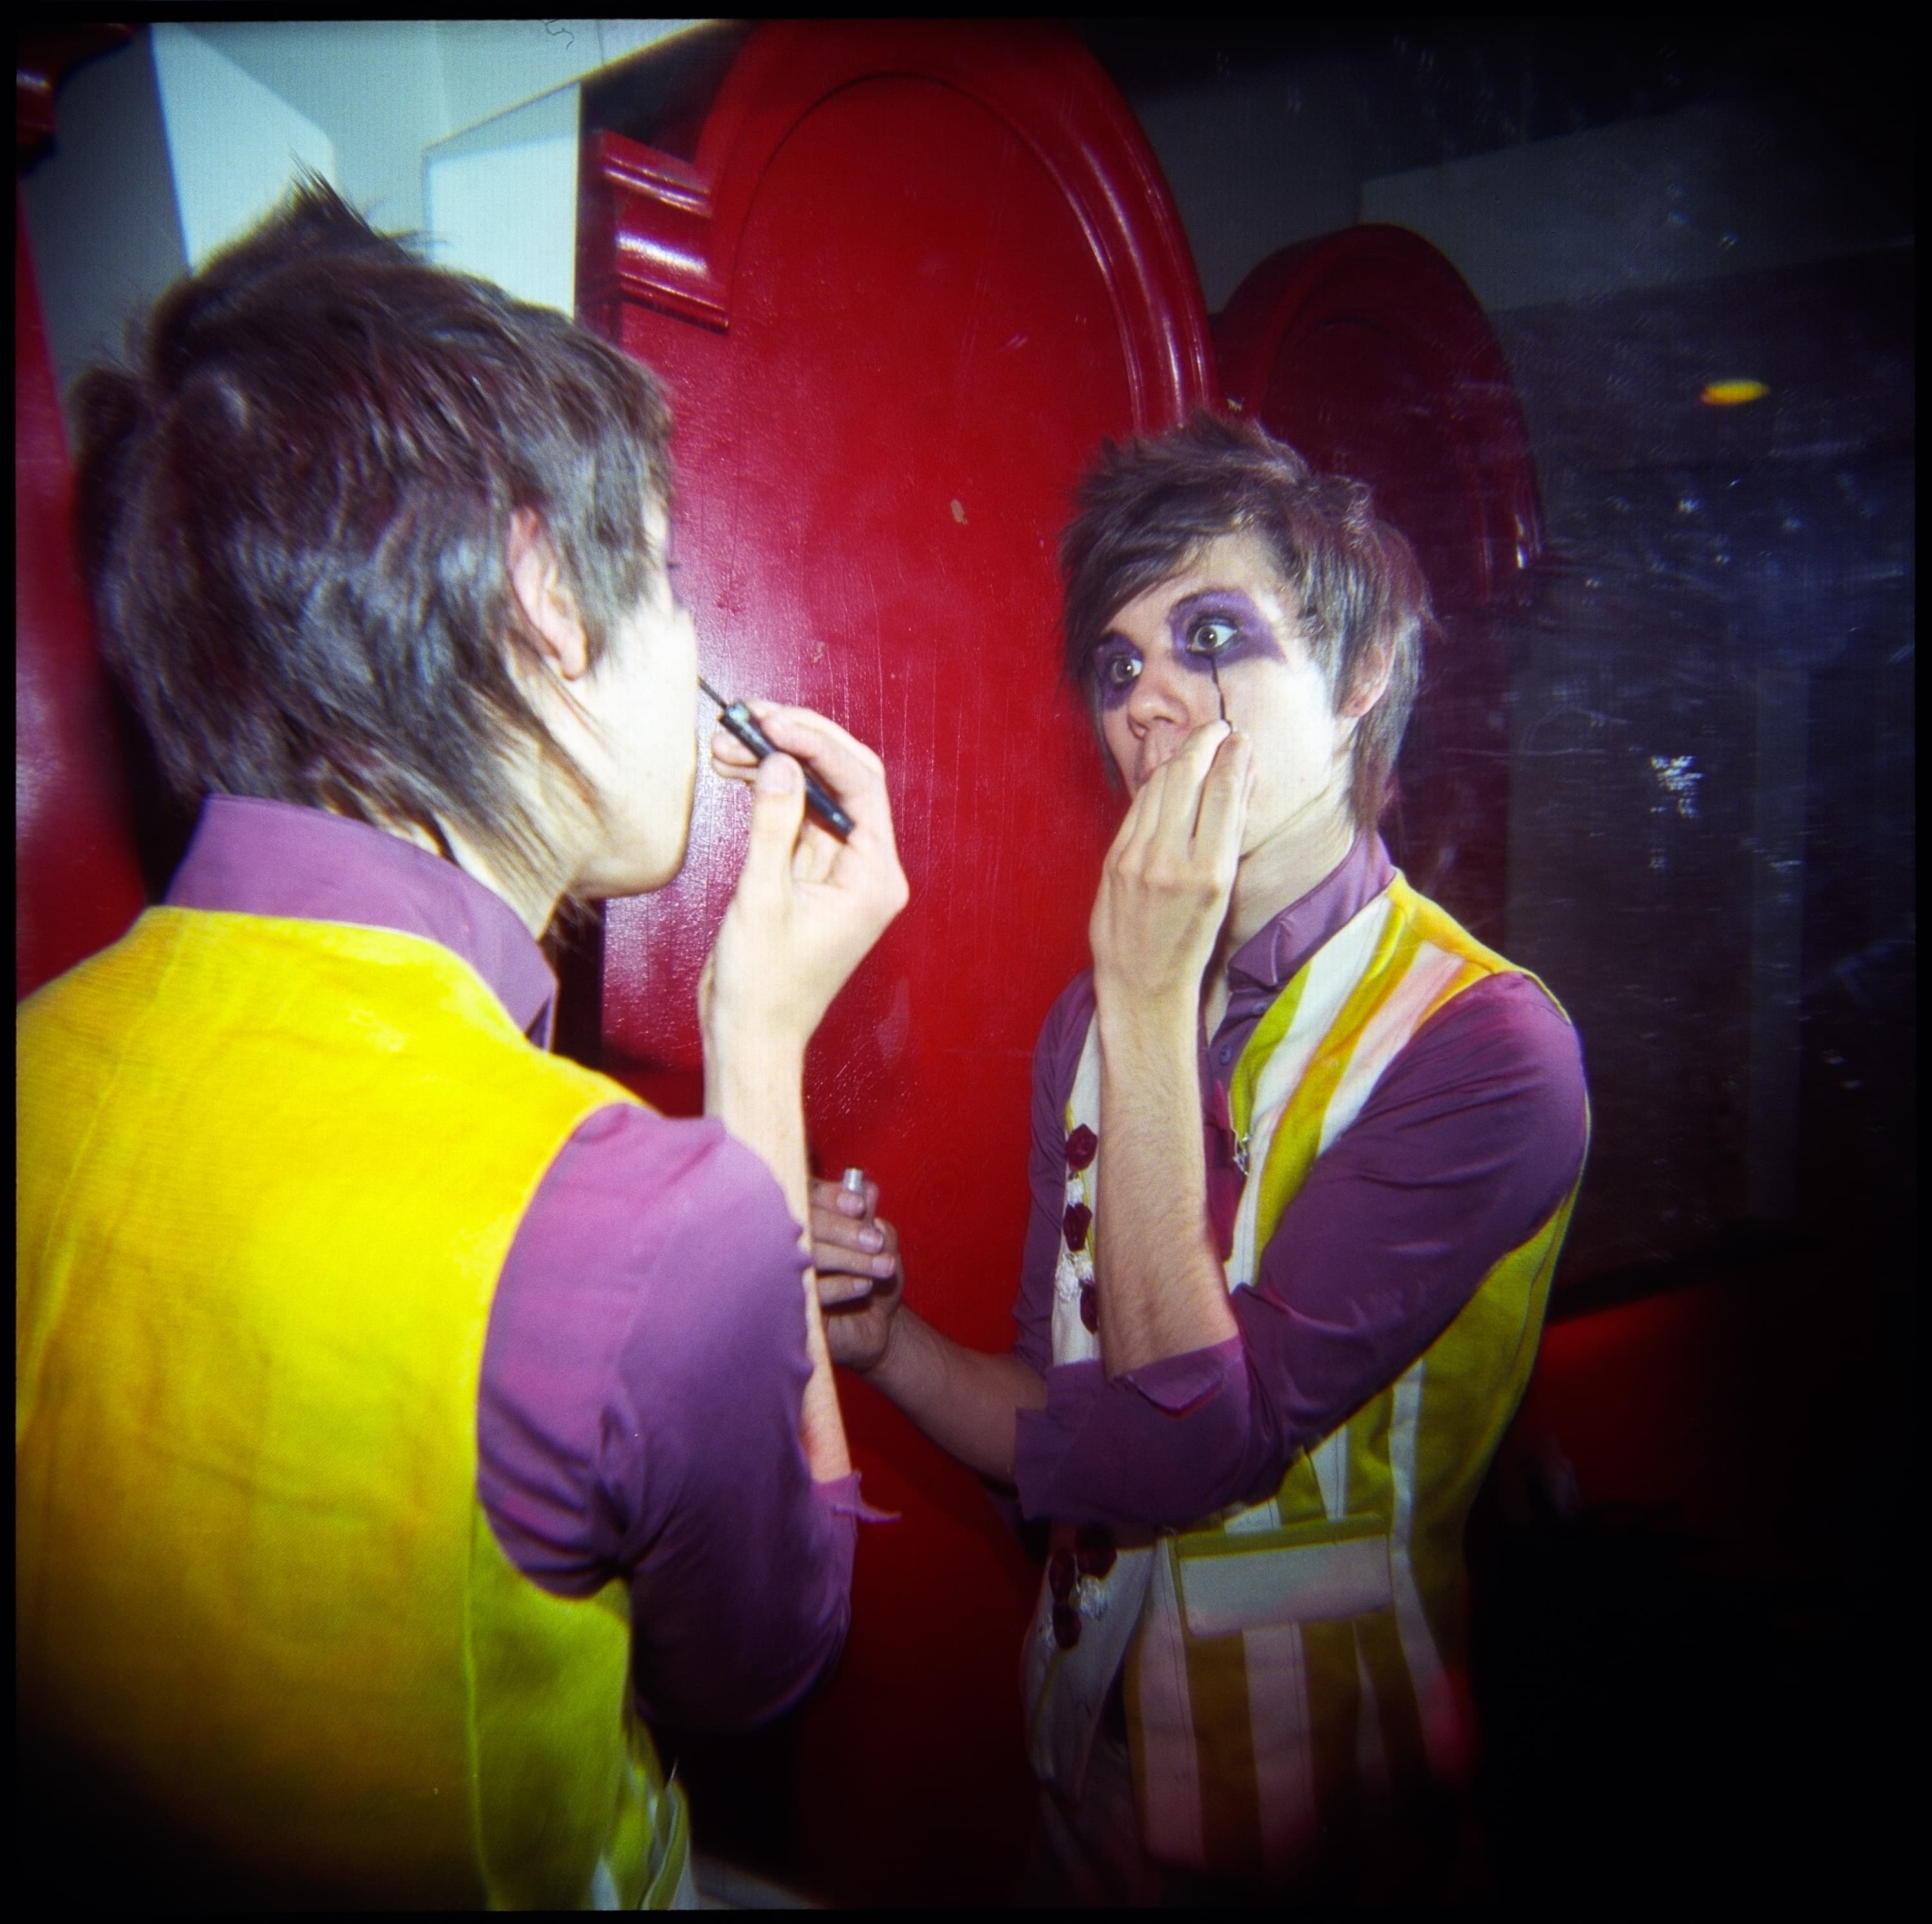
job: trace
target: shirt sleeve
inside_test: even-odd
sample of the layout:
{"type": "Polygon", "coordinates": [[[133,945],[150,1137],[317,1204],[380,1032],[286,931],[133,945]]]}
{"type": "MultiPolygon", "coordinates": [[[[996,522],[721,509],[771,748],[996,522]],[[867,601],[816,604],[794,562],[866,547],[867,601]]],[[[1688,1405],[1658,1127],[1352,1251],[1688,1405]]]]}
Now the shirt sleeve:
{"type": "Polygon", "coordinates": [[[1413,1362],[1466,1305],[1487,1270],[1544,1224],[1575,1183],[1586,1150],[1588,1110],[1576,1032],[1534,981],[1508,973],[1490,978],[1456,997],[1424,1026],[1390,1065],[1356,1120],[1317,1161],[1263,1253],[1255,1284],[1232,1296],[1239,1338],[1156,1363],[1109,1383],[1093,1362],[1050,1371],[1047,1407],[1021,1414],[1016,1476],[1025,1513],[1136,1527],[1184,1525],[1231,1503],[1256,1500],[1275,1487],[1296,1454],[1329,1433],[1413,1362]]]}
{"type": "Polygon", "coordinates": [[[560,1594],[588,1595],[619,1576],[630,1588],[634,1691],[646,1716],[692,1727],[742,1728],[772,1717],[806,1691],[838,1653],[846,1631],[858,1502],[854,1478],[814,1485],[798,1435],[808,1374],[800,1230],[763,1162],[715,1122],[668,1119],[622,1104],[587,1118],[560,1153],[524,1215],[493,1303],[478,1398],[478,1497],[507,1554],[532,1580],[560,1594]]]}
{"type": "Polygon", "coordinates": [[[1045,1376],[1052,1365],[1052,1322],[1054,1284],[1066,1191],[1065,1106],[1095,1004],[1090,972],[1078,978],[1056,1000],[1043,1023],[1034,1057],[1028,1169],[1030,1200],[1020,1284],[1013,1314],[1017,1331],[1012,1353],[1036,1373],[1045,1376]]]}

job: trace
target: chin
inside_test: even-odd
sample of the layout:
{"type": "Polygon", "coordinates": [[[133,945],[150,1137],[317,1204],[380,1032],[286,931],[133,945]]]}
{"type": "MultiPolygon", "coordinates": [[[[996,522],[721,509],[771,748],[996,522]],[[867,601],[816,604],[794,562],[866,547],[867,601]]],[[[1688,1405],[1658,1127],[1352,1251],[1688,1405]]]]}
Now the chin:
{"type": "Polygon", "coordinates": [[[580,891],[593,900],[603,900],[648,894],[665,887],[680,874],[686,859],[692,825],[696,772],[694,766],[680,803],[659,811],[638,809],[620,825],[618,834],[610,835],[592,874],[579,883],[580,891]]]}
{"type": "Polygon", "coordinates": [[[608,859],[580,878],[575,886],[577,892],[587,900],[599,901],[649,894],[665,887],[678,876],[684,865],[688,844],[689,823],[688,819],[680,832],[674,849],[650,851],[632,850],[621,859],[608,859]]]}

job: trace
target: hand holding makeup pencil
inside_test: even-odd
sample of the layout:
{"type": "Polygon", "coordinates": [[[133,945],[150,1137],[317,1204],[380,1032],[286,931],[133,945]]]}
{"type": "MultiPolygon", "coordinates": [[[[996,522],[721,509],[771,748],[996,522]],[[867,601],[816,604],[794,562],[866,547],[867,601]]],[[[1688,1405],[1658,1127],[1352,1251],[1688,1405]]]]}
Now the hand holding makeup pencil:
{"type": "Polygon", "coordinates": [[[708,1029],[717,1012],[766,1032],[775,1043],[802,1048],[839,988],[906,903],[909,892],[897,853],[883,765],[877,754],[834,723],[808,709],[757,700],[742,705],[775,751],[762,757],[722,724],[711,741],[713,770],[723,778],[749,782],[754,794],[745,867],[707,968],[700,1008],[708,1029]],[[804,763],[852,826],[841,835],[808,812],[804,763]]]}
{"type": "MultiPolygon", "coordinates": [[[[722,728],[713,742],[713,765],[721,774],[752,781],[752,808],[743,870],[698,984],[706,1072],[706,1109],[767,1163],[796,1221],[811,1219],[800,1091],[806,1047],[834,996],[908,900],[908,888],[898,859],[883,766],[877,754],[812,711],[760,703],[747,706],[772,750],[762,757],[722,728]],[[802,763],[806,759],[852,827],[843,837],[808,817],[802,763]]],[[[814,1480],[836,1480],[850,1470],[815,1277],[806,1270],[806,1348],[812,1371],[802,1398],[801,1440],[814,1480]]]]}

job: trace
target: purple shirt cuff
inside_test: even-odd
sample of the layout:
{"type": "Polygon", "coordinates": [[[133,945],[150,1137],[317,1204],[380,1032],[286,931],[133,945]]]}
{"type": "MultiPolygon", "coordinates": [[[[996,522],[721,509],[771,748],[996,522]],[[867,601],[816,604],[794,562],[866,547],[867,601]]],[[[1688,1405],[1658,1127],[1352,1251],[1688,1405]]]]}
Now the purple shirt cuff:
{"type": "Polygon", "coordinates": [[[814,1483],[814,1494],[822,1507],[832,1515],[871,1524],[896,1522],[901,1520],[900,1513],[884,1512],[870,1505],[860,1492],[859,1471],[853,1470],[842,1477],[814,1483]]]}
{"type": "Polygon", "coordinates": [[[1180,1527],[1245,1494],[1252,1447],[1250,1383],[1242,1341],[1234,1339],[1161,1361],[1110,1383],[1097,1362],[1083,1362],[1047,1371],[1048,1401],[1044,1409],[1019,1412],[1016,1431],[1015,1479],[1023,1513],[1029,1518],[1064,1518],[1130,1527],[1152,1524],[1180,1527]],[[1122,1464],[1134,1465],[1132,1478],[1122,1477],[1122,1464]]]}

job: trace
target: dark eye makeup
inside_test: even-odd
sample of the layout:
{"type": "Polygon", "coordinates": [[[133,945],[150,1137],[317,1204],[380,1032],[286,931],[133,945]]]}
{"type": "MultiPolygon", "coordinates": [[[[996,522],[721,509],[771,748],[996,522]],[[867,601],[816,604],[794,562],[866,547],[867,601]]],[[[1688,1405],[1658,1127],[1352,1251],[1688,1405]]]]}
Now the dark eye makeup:
{"type": "Polygon", "coordinates": [[[1192,620],[1186,625],[1184,646],[1186,653],[1211,659],[1225,654],[1240,637],[1241,631],[1238,623],[1220,616],[1204,616],[1192,620]]]}
{"type": "Polygon", "coordinates": [[[1271,625],[1246,594],[1234,589],[1208,589],[1183,597],[1168,613],[1168,626],[1176,649],[1186,655],[1212,660],[1259,647],[1264,652],[1275,650],[1275,637],[1271,625]]]}
{"type": "MultiPolygon", "coordinates": [[[[1184,660],[1212,675],[1219,694],[1219,667],[1229,658],[1251,652],[1279,653],[1273,626],[1246,594],[1235,589],[1208,589],[1181,598],[1167,613],[1167,625],[1174,652],[1184,660]]],[[[1138,648],[1117,631],[1105,637],[1092,655],[1090,673],[1103,698],[1120,698],[1139,677],[1144,665],[1138,648]]]]}
{"type": "Polygon", "coordinates": [[[1144,664],[1138,649],[1116,636],[1103,641],[1092,657],[1091,673],[1102,694],[1118,694],[1129,688],[1140,675],[1144,664]]]}

